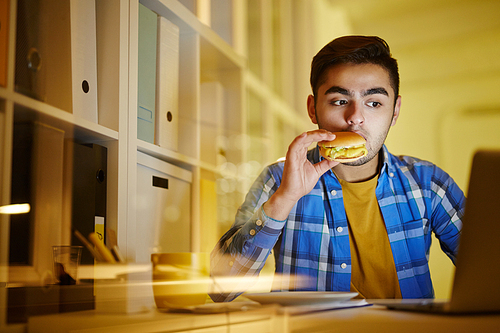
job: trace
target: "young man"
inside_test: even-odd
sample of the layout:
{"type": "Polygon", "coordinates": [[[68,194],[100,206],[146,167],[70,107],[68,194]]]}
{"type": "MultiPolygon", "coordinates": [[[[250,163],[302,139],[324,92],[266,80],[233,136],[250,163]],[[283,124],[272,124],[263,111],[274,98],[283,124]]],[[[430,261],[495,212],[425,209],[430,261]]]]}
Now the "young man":
{"type": "MultiPolygon", "coordinates": [[[[313,93],[307,100],[308,113],[311,120],[320,129],[301,134],[290,144],[285,161],[267,166],[252,187],[237,214],[235,224],[221,239],[212,254],[212,275],[253,276],[259,273],[273,247],[276,263],[276,275],[281,277],[273,288],[280,291],[305,290],[330,291],[355,291],[364,298],[430,298],[434,295],[428,264],[432,231],[437,236],[444,252],[454,261],[457,251],[465,200],[464,194],[447,174],[431,163],[407,156],[397,157],[389,153],[384,143],[390,127],[395,125],[400,112],[399,77],[397,62],[392,57],[387,43],[378,37],[346,36],[334,40],[328,44],[314,57],[311,68],[311,85],[313,93]],[[334,139],[337,131],[354,131],[365,138],[368,154],[355,162],[341,164],[321,158],[317,148],[307,151],[312,143],[334,139]],[[299,277],[308,277],[305,286],[299,277]]],[[[210,295],[216,301],[232,300],[244,290],[210,295]]]]}

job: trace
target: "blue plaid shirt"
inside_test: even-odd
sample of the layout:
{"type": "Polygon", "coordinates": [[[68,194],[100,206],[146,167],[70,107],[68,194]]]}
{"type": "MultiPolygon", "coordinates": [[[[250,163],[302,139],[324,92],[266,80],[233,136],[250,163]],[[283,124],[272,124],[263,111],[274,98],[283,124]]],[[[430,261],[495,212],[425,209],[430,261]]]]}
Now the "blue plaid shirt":
{"type": "MultiPolygon", "coordinates": [[[[280,279],[279,285],[272,287],[282,291],[295,290],[350,291],[351,261],[347,218],[343,203],[342,188],[334,173],[330,170],[321,177],[313,190],[298,201],[285,221],[277,221],[265,215],[262,206],[280,185],[284,164],[280,162],[267,166],[252,186],[237,214],[234,225],[221,239],[212,253],[212,275],[254,276],[259,273],[273,247],[276,260],[276,273],[285,276],[308,276],[314,283],[306,287],[295,285],[294,279],[280,279]]],[[[433,298],[434,294],[428,263],[431,243],[431,232],[435,233],[443,251],[455,262],[465,203],[464,194],[450,176],[432,163],[406,156],[397,157],[389,153],[384,145],[383,152],[383,164],[376,189],[376,195],[386,227],[393,255],[401,292],[403,298],[433,298]]],[[[210,294],[215,301],[226,301],[234,299],[244,290],[239,289],[232,293],[210,294]]],[[[317,148],[308,152],[308,158],[313,164],[322,159],[317,148]]]]}

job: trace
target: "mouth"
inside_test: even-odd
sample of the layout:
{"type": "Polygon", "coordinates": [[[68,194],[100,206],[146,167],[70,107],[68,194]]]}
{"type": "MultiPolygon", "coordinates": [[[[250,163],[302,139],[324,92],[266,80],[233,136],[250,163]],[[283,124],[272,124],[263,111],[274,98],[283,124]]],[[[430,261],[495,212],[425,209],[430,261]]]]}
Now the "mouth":
{"type": "Polygon", "coordinates": [[[353,131],[349,131],[355,133],[361,136],[365,139],[366,142],[367,140],[367,138],[365,134],[360,131],[352,130],[353,131]]]}

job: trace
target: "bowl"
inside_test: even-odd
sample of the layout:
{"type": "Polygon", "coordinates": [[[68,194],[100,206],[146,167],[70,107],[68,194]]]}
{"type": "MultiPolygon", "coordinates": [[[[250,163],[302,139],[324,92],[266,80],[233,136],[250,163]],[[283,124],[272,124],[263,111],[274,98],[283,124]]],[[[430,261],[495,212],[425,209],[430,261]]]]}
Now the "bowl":
{"type": "Polygon", "coordinates": [[[159,309],[166,308],[173,308],[200,305],[206,303],[208,289],[211,282],[210,275],[210,254],[203,252],[181,252],[177,253],[155,253],[151,254],[152,268],[153,292],[156,305],[159,309]]]}

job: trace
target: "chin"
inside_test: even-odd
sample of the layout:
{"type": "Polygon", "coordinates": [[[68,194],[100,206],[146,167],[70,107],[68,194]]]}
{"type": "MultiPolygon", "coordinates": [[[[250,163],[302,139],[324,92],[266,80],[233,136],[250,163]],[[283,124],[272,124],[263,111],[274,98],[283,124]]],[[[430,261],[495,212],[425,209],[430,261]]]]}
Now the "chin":
{"type": "Polygon", "coordinates": [[[343,165],[352,166],[361,166],[369,162],[375,157],[378,155],[376,154],[372,154],[370,151],[369,154],[357,160],[351,162],[343,163],[343,165]]]}
{"type": "Polygon", "coordinates": [[[360,166],[365,164],[369,162],[371,160],[366,159],[366,155],[365,157],[359,159],[355,161],[346,163],[343,163],[343,165],[352,166],[360,166]]]}

